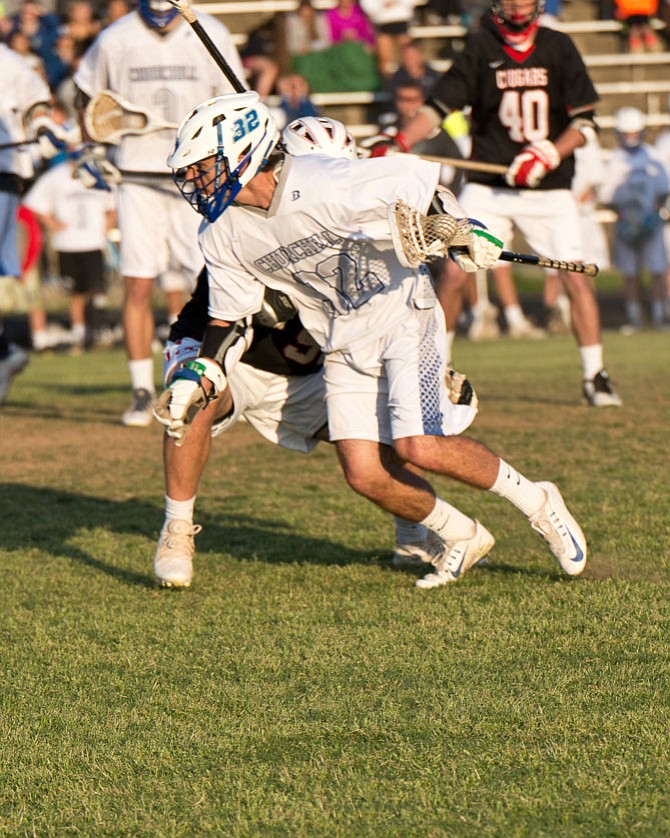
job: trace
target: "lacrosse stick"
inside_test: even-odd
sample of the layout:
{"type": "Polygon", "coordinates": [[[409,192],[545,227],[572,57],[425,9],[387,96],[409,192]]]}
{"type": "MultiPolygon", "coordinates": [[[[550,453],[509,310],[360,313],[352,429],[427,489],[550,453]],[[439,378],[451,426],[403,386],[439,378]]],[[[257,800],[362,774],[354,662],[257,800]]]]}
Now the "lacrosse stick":
{"type": "Polygon", "coordinates": [[[444,157],[419,154],[410,156],[417,156],[426,161],[438,163],[465,170],[499,174],[503,174],[507,171],[507,167],[503,165],[469,160],[465,159],[444,157]]]}
{"type": "MultiPolygon", "coordinates": [[[[415,268],[434,259],[447,257],[451,248],[468,245],[471,233],[471,226],[468,219],[458,219],[448,214],[440,214],[427,216],[399,200],[389,207],[389,222],[395,250],[399,260],[405,267],[415,268]]],[[[595,276],[599,273],[598,265],[577,263],[548,259],[530,254],[502,251],[498,257],[501,261],[536,265],[543,268],[551,268],[595,276]]]]}
{"type": "Polygon", "coordinates": [[[211,39],[197,18],[191,6],[190,0],[168,0],[191,27],[208,52],[233,88],[236,93],[245,93],[247,89],[242,82],[237,76],[223,55],[215,44],[211,39]]]}
{"type": "Polygon", "coordinates": [[[165,129],[175,129],[178,125],[164,120],[147,110],[132,103],[110,90],[103,90],[94,96],[87,104],[84,114],[84,124],[87,132],[91,139],[100,143],[118,145],[124,135],[141,135],[165,129]]]}
{"type": "Polygon", "coordinates": [[[26,140],[22,141],[5,143],[0,145],[0,150],[14,148],[18,148],[38,143],[39,142],[38,138],[33,140],[26,140]]]}

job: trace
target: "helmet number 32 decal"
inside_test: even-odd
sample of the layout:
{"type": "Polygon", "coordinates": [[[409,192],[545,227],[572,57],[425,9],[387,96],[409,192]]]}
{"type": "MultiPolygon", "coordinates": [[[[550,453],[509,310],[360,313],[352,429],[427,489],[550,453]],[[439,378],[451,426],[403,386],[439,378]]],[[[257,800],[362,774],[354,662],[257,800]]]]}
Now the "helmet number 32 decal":
{"type": "Polygon", "coordinates": [[[246,112],[243,117],[235,120],[233,124],[233,140],[236,142],[241,140],[248,134],[260,126],[260,120],[257,111],[253,109],[246,112]]]}

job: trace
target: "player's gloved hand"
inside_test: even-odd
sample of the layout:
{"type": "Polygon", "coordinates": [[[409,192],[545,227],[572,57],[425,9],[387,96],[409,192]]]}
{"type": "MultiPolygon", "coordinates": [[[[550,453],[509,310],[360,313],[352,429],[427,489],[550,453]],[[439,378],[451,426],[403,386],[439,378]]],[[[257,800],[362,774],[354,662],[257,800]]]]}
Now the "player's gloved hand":
{"type": "Polygon", "coordinates": [[[361,147],[369,152],[369,156],[373,158],[393,155],[399,153],[409,153],[412,149],[401,132],[393,134],[389,133],[383,133],[376,135],[360,143],[361,147]]]}
{"type": "Polygon", "coordinates": [[[451,402],[455,405],[466,405],[478,410],[479,401],[475,389],[466,375],[458,372],[451,367],[447,367],[445,380],[448,396],[451,402]]]}
{"type": "Polygon", "coordinates": [[[96,144],[85,144],[74,154],[75,168],[74,176],[87,188],[98,189],[111,192],[111,184],[118,184],[121,180],[121,172],[106,157],[104,147],[96,144]]]}
{"type": "Polygon", "coordinates": [[[514,158],[505,175],[505,180],[509,186],[517,186],[531,188],[537,187],[540,182],[548,172],[557,168],[562,160],[555,145],[550,140],[543,140],[526,147],[514,158]]]}
{"type": "Polygon", "coordinates": [[[189,337],[183,337],[176,341],[167,341],[163,349],[163,385],[165,388],[169,387],[177,371],[190,361],[195,360],[198,356],[201,346],[201,342],[189,337]]]}
{"type": "Polygon", "coordinates": [[[51,159],[57,154],[65,150],[68,137],[68,131],[56,123],[50,117],[46,116],[37,117],[30,122],[27,127],[27,131],[28,139],[37,141],[37,145],[40,156],[44,159],[51,159]]]}
{"type": "Polygon", "coordinates": [[[503,248],[503,242],[498,238],[480,222],[474,219],[468,219],[471,226],[468,243],[449,249],[449,256],[464,272],[474,272],[480,269],[488,269],[498,260],[503,248]]]}
{"type": "Polygon", "coordinates": [[[177,445],[182,444],[188,427],[193,421],[198,412],[206,407],[208,403],[221,394],[227,385],[227,380],[220,366],[214,360],[200,357],[187,363],[175,373],[172,383],[160,396],[154,409],[154,415],[158,422],[166,427],[167,434],[177,440],[177,445]],[[211,386],[204,387],[203,380],[208,381],[211,386]]]}

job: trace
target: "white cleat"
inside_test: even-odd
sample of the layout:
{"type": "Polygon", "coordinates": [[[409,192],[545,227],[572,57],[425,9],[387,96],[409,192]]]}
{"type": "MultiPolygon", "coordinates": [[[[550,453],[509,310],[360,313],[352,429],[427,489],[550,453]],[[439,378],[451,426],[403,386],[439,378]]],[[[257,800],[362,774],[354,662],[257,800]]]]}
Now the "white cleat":
{"type": "Polygon", "coordinates": [[[475,521],[476,528],[475,533],[471,538],[452,543],[444,543],[442,553],[438,558],[433,560],[436,570],[415,582],[416,587],[423,589],[430,589],[458,581],[461,576],[485,557],[494,546],[495,540],[493,536],[479,521],[475,521]]]}
{"type": "Polygon", "coordinates": [[[146,389],[135,389],[133,392],[133,400],[131,406],[123,414],[121,420],[122,424],[128,427],[147,427],[152,423],[153,417],[153,410],[154,394],[146,389]]]}
{"type": "Polygon", "coordinates": [[[584,570],[587,559],[587,546],[584,534],[574,518],[569,512],[558,488],[551,482],[538,482],[536,485],[544,490],[547,496],[546,502],[529,518],[532,528],[542,536],[557,559],[563,571],[570,576],[577,576],[584,570]]]}
{"type": "Polygon", "coordinates": [[[613,406],[618,407],[622,405],[622,400],[616,392],[609,377],[607,372],[603,369],[591,380],[583,380],[583,401],[588,405],[595,407],[604,407],[613,406]]]}
{"type": "Polygon", "coordinates": [[[202,525],[193,525],[190,521],[176,519],[170,522],[164,526],[161,532],[157,549],[154,558],[154,571],[157,581],[164,587],[189,587],[192,581],[193,569],[193,557],[195,550],[194,537],[202,531],[202,525]]]}
{"type": "Polygon", "coordinates": [[[22,348],[14,344],[9,344],[9,351],[6,357],[0,360],[0,405],[3,404],[7,397],[13,378],[21,372],[28,364],[30,359],[28,353],[22,348]]]}
{"type": "Polygon", "coordinates": [[[510,338],[515,339],[526,339],[537,340],[547,338],[547,332],[543,329],[536,326],[527,319],[523,320],[509,327],[508,332],[510,338]]]}
{"type": "Polygon", "coordinates": [[[399,570],[407,570],[426,569],[426,566],[431,566],[444,549],[444,545],[433,533],[429,533],[428,538],[423,541],[397,543],[392,560],[393,567],[399,570]]]}

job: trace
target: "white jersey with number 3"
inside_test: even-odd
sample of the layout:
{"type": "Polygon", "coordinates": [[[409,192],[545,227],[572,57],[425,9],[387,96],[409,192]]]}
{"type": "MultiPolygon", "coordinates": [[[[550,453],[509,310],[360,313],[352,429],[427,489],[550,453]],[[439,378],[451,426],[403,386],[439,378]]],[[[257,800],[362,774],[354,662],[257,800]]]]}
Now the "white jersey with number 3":
{"type": "MultiPolygon", "coordinates": [[[[133,103],[149,110],[164,120],[178,124],[191,109],[205,99],[234,91],[189,25],[181,20],[175,28],[163,33],[146,25],[135,10],[120,19],[102,32],[84,56],[74,77],[75,84],[90,98],[103,89],[111,89],[133,103]]],[[[128,136],[123,139],[114,161],[122,170],[170,173],[165,160],[173,149],[176,131],[171,128],[140,136],[128,136]]],[[[244,79],[243,69],[227,28],[213,17],[201,13],[199,20],[239,78],[244,79]]]]}
{"type": "Polygon", "coordinates": [[[267,213],[244,206],[230,206],[214,224],[202,224],[199,241],[208,267],[210,286],[210,317],[232,322],[260,309],[265,285],[286,292],[296,304],[304,325],[325,352],[354,349],[368,344],[408,316],[407,307],[432,308],[436,301],[427,270],[415,272],[401,266],[395,254],[388,217],[388,208],[398,197],[425,213],[439,181],[440,165],[413,158],[403,158],[401,168],[396,157],[367,160],[332,159],[318,154],[285,159],[271,206],[267,213]]]}

